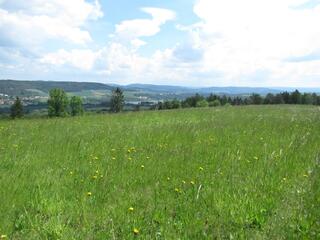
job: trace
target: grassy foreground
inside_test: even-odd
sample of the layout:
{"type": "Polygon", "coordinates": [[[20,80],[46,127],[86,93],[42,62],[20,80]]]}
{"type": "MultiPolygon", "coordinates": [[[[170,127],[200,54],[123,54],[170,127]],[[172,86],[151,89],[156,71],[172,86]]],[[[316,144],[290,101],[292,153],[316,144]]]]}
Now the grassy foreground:
{"type": "Polygon", "coordinates": [[[0,121],[0,235],[7,235],[8,239],[201,239],[320,239],[320,111],[319,107],[289,106],[249,106],[155,112],[143,112],[114,115],[100,115],[75,118],[8,121],[0,121]]]}

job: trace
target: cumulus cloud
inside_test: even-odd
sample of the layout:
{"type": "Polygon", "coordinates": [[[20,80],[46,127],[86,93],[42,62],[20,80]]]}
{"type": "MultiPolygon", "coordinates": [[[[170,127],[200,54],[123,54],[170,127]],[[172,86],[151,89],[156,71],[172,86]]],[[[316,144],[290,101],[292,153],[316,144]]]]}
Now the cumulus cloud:
{"type": "Polygon", "coordinates": [[[175,19],[175,12],[167,9],[146,7],[147,8],[141,8],[142,11],[146,13],[151,15],[153,17],[150,19],[137,19],[127,20],[123,21],[115,26],[116,30],[115,31],[115,37],[120,40],[125,41],[130,41],[133,45],[138,47],[143,45],[147,43],[138,38],[143,37],[150,37],[155,35],[161,31],[160,27],[168,21],[175,19]]]}
{"type": "Polygon", "coordinates": [[[60,0],[27,0],[29,1],[18,0],[14,1],[6,0],[0,3],[0,33],[7,43],[23,45],[34,45],[39,44],[49,39],[57,39],[77,44],[84,44],[92,40],[89,32],[82,28],[89,19],[97,19],[103,15],[99,2],[97,1],[90,3],[83,0],[70,0],[66,1],[60,0]]]}
{"type": "MultiPolygon", "coordinates": [[[[235,79],[242,79],[246,76],[251,77],[255,77],[256,72],[258,76],[262,71],[268,72],[268,75],[273,81],[272,85],[280,84],[277,79],[286,79],[289,83],[291,79],[297,83],[299,78],[302,82],[305,75],[311,75],[315,76],[319,73],[320,65],[320,61],[306,62],[300,61],[298,65],[285,60],[290,57],[308,55],[320,49],[320,30],[317,25],[320,21],[320,5],[315,5],[312,7],[303,7],[309,1],[303,0],[270,0],[266,1],[258,0],[244,0],[240,1],[230,0],[221,1],[217,0],[198,0],[194,7],[194,12],[202,21],[188,28],[192,36],[194,45],[203,49],[204,53],[203,67],[201,71],[210,71],[214,69],[223,72],[226,80],[231,82],[235,79]]],[[[320,77],[318,74],[318,82],[320,77]]]]}

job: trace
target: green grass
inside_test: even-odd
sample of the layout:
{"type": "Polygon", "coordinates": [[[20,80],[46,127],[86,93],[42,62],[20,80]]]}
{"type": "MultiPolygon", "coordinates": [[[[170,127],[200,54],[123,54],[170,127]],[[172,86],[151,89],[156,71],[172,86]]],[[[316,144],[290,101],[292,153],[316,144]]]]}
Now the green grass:
{"type": "Polygon", "coordinates": [[[33,119],[14,121],[0,121],[0,235],[5,234],[10,239],[292,239],[320,239],[320,108],[308,106],[250,106],[153,112],[142,112],[113,115],[99,115],[60,119],[33,119]],[[140,231],[136,236],[132,231],[135,227],[140,231]]]}

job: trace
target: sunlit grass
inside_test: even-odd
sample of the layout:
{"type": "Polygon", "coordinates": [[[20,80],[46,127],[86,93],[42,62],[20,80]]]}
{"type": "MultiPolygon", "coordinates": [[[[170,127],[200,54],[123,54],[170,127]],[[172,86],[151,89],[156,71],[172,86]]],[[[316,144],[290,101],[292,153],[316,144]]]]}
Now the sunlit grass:
{"type": "Polygon", "coordinates": [[[320,110],[316,107],[292,106],[250,106],[155,112],[142,112],[113,115],[84,116],[78,118],[0,121],[0,235],[5,235],[10,239],[192,239],[242,239],[283,239],[320,238],[320,168],[320,110]]]}

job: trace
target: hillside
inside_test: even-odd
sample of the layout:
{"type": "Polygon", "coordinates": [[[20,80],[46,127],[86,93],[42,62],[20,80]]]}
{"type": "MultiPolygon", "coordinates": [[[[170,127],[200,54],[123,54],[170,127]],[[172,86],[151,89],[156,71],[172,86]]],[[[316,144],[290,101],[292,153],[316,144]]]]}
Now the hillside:
{"type": "Polygon", "coordinates": [[[51,88],[61,88],[68,92],[79,92],[89,90],[112,90],[113,87],[103,84],[99,83],[79,82],[71,82],[49,81],[27,81],[5,80],[0,80],[0,93],[7,94],[12,96],[47,95],[51,88]]]}

